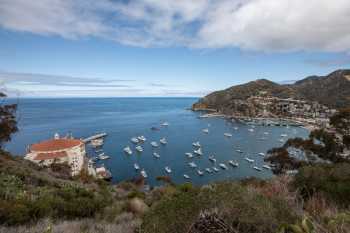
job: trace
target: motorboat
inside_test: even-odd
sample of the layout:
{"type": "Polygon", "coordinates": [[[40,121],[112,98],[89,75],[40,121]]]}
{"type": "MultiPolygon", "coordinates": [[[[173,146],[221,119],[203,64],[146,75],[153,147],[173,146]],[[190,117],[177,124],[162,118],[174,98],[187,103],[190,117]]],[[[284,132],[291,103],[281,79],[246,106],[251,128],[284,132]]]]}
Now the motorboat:
{"type": "Polygon", "coordinates": [[[132,153],[132,151],[130,147],[128,146],[124,148],[123,151],[129,155],[133,154],[132,153]]]}
{"type": "Polygon", "coordinates": [[[219,165],[222,169],[227,170],[228,169],[226,165],[224,163],[220,163],[219,165]]]}
{"type": "Polygon", "coordinates": [[[103,138],[100,138],[96,139],[91,140],[91,142],[90,142],[93,147],[95,148],[103,146],[104,140],[103,142],[103,138]]]}
{"type": "Polygon", "coordinates": [[[234,130],[238,130],[239,128],[238,127],[234,127],[234,130]]]}
{"type": "Polygon", "coordinates": [[[273,169],[268,165],[263,165],[262,167],[268,170],[269,170],[273,169]]]}
{"type": "Polygon", "coordinates": [[[188,152],[184,154],[189,158],[192,158],[193,156],[193,154],[188,152]]]}
{"type": "Polygon", "coordinates": [[[262,153],[258,153],[258,155],[263,156],[265,156],[265,154],[261,152],[262,153]]]}
{"type": "Polygon", "coordinates": [[[254,163],[254,160],[247,157],[244,159],[250,163],[254,163]]]}
{"type": "Polygon", "coordinates": [[[168,122],[164,122],[160,124],[162,125],[160,126],[164,127],[169,126],[169,123],[168,122]]]}
{"type": "Polygon", "coordinates": [[[243,153],[243,151],[239,149],[237,149],[236,152],[241,153],[243,153]]]}
{"type": "Polygon", "coordinates": [[[224,133],[224,136],[227,137],[232,137],[232,134],[228,133],[224,133]]]}
{"type": "Polygon", "coordinates": [[[153,155],[155,158],[160,158],[160,155],[156,152],[154,152],[153,155]]]}
{"type": "Polygon", "coordinates": [[[135,144],[139,143],[139,139],[135,137],[133,137],[132,139],[131,137],[131,142],[135,144]]]}
{"type": "Polygon", "coordinates": [[[194,153],[200,156],[204,154],[203,153],[201,149],[201,148],[196,149],[198,150],[194,150],[194,153]]]}
{"type": "Polygon", "coordinates": [[[143,148],[140,146],[136,146],[135,149],[139,152],[143,152],[143,148]]]}
{"type": "Polygon", "coordinates": [[[203,176],[204,174],[201,170],[197,170],[197,174],[200,176],[203,176]]]}
{"type": "Polygon", "coordinates": [[[205,129],[203,129],[202,132],[208,134],[209,133],[209,129],[207,128],[205,129]]]}
{"type": "Polygon", "coordinates": [[[140,168],[138,164],[136,163],[134,163],[134,166],[135,170],[139,170],[140,168]]]}
{"type": "Polygon", "coordinates": [[[98,155],[99,159],[102,160],[110,159],[110,157],[106,155],[104,154],[106,153],[100,153],[102,154],[98,155]]]}
{"type": "Polygon", "coordinates": [[[229,160],[229,162],[228,162],[231,166],[236,167],[240,166],[239,165],[239,163],[237,162],[232,161],[234,160],[229,160]]]}
{"type": "Polygon", "coordinates": [[[214,172],[209,168],[204,169],[206,170],[206,172],[210,173],[214,172]]]}
{"type": "Polygon", "coordinates": [[[157,142],[153,141],[150,143],[152,146],[153,147],[158,147],[159,146],[157,142]]]}
{"type": "Polygon", "coordinates": [[[262,169],[256,166],[255,166],[252,168],[258,171],[262,171],[262,169]]]}
{"type": "Polygon", "coordinates": [[[172,171],[170,167],[167,166],[166,165],[165,170],[167,173],[171,173],[172,171]]]}
{"type": "Polygon", "coordinates": [[[142,177],[147,178],[148,176],[145,170],[143,168],[140,173],[142,177]]]}
{"type": "Polygon", "coordinates": [[[216,163],[216,160],[214,156],[209,156],[209,160],[214,163],[216,163]]]}
{"type": "Polygon", "coordinates": [[[146,138],[142,135],[136,138],[141,142],[145,142],[146,140],[146,138]]]}
{"type": "Polygon", "coordinates": [[[154,127],[151,127],[151,130],[154,131],[159,131],[160,129],[156,127],[152,126],[154,127]]]}
{"type": "Polygon", "coordinates": [[[287,137],[289,135],[285,134],[282,134],[279,136],[283,137],[287,137]]]}
{"type": "Polygon", "coordinates": [[[161,138],[160,141],[160,143],[164,145],[168,143],[167,142],[166,138],[161,138]]]}
{"type": "Polygon", "coordinates": [[[278,140],[279,142],[283,143],[284,141],[282,138],[278,140]]]}
{"type": "Polygon", "coordinates": [[[250,132],[254,132],[254,129],[253,128],[249,128],[248,131],[250,132]]]}
{"type": "Polygon", "coordinates": [[[185,174],[182,176],[186,179],[191,179],[189,178],[191,177],[186,174],[185,174]]]}
{"type": "Polygon", "coordinates": [[[212,171],[219,172],[219,169],[215,167],[211,168],[214,170],[212,171]]]}
{"type": "Polygon", "coordinates": [[[189,162],[191,163],[188,163],[191,168],[196,168],[198,166],[193,162],[189,162]]]}
{"type": "Polygon", "coordinates": [[[269,135],[269,132],[264,132],[264,135],[269,135]]]}
{"type": "Polygon", "coordinates": [[[198,141],[191,144],[195,147],[201,147],[200,142],[198,141]]]}

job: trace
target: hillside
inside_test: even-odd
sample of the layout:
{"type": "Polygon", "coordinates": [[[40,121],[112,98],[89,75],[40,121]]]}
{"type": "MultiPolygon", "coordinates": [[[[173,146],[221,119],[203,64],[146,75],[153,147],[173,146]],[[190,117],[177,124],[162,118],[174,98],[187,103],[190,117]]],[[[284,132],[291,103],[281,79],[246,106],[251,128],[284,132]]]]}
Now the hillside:
{"type": "Polygon", "coordinates": [[[326,76],[311,76],[292,84],[281,85],[265,79],[256,80],[245,84],[234,86],[224,90],[214,92],[206,96],[193,105],[193,109],[200,108],[211,108],[219,110],[225,113],[231,113],[237,106],[242,105],[242,101],[246,100],[248,97],[256,95],[263,91],[272,96],[282,98],[296,98],[311,101],[316,101],[331,108],[342,108],[350,105],[350,70],[338,70],[326,76]]]}

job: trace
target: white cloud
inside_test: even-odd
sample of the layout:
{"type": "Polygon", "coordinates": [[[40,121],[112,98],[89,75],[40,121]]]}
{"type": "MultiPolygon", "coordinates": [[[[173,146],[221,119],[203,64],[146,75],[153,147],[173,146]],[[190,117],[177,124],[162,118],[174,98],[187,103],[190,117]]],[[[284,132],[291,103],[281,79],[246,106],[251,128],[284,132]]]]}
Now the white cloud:
{"type": "Polygon", "coordinates": [[[198,48],[213,48],[236,47],[246,50],[269,51],[332,51],[350,51],[350,0],[201,0],[133,0],[129,1],[93,0],[40,0],[36,1],[20,0],[1,0],[0,5],[0,25],[9,30],[22,31],[45,35],[58,35],[68,39],[91,36],[114,40],[120,43],[137,46],[184,46],[198,48]]]}

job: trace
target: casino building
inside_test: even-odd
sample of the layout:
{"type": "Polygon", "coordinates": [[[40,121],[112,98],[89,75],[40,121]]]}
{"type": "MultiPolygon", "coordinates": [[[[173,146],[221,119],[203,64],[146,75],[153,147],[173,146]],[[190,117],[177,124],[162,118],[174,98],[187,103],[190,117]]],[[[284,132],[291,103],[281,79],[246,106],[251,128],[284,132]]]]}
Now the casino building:
{"type": "Polygon", "coordinates": [[[84,165],[84,160],[86,153],[85,148],[85,144],[82,140],[78,139],[66,138],[60,138],[57,133],[53,139],[47,140],[30,146],[28,152],[24,158],[31,161],[36,163],[42,166],[48,166],[54,163],[67,163],[71,168],[71,172],[72,176],[78,175],[82,169],[84,165]]]}

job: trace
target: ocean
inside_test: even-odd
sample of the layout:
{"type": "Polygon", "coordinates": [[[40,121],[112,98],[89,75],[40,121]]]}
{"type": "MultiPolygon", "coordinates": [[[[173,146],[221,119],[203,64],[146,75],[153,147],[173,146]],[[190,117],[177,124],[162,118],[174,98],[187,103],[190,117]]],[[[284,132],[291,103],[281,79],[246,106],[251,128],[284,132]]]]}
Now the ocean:
{"type": "MultiPolygon", "coordinates": [[[[165,166],[169,166],[173,172],[169,175],[174,183],[186,182],[182,174],[186,174],[192,177],[189,181],[196,185],[201,185],[216,181],[232,179],[242,179],[248,177],[268,178],[272,176],[271,171],[264,169],[260,171],[254,170],[253,166],[263,167],[264,163],[263,158],[257,153],[265,153],[271,148],[280,146],[281,134],[286,134],[285,140],[290,137],[307,137],[308,131],[300,127],[256,126],[253,132],[249,131],[251,126],[221,118],[197,118],[201,113],[187,110],[198,98],[74,98],[70,99],[9,99],[8,102],[18,102],[18,110],[19,132],[14,135],[11,142],[6,145],[6,149],[16,155],[23,156],[28,145],[53,137],[56,132],[63,136],[71,132],[75,138],[83,138],[105,131],[108,135],[105,139],[103,151],[112,158],[99,162],[104,164],[113,174],[113,183],[132,179],[140,175],[134,168],[133,164],[138,163],[148,174],[147,183],[152,186],[161,185],[155,177],[167,175],[164,169],[165,166]],[[191,144],[196,141],[200,141],[204,155],[190,159],[185,156],[185,152],[193,152],[194,148],[191,144]],[[133,137],[143,135],[148,139],[142,146],[144,150],[142,153],[136,153],[134,144],[129,140],[133,137]],[[216,167],[221,171],[212,174],[206,173],[204,169],[215,166],[207,157],[214,155],[217,161],[216,167]],[[158,141],[165,136],[169,144],[154,148],[150,145],[150,141],[158,141]],[[188,163],[194,161],[203,172],[204,176],[199,176],[195,169],[190,168],[188,163]],[[123,148],[128,145],[135,151],[132,155],[127,155],[123,152],[123,148]],[[239,162],[239,167],[234,168],[227,164],[230,159],[239,162]],[[229,169],[224,170],[219,167],[218,163],[225,163],[229,169]],[[161,122],[169,122],[169,127],[160,127],[161,122]],[[245,162],[245,156],[253,159],[254,163],[245,162]],[[157,152],[160,156],[159,160],[153,156],[153,152],[157,152]],[[160,131],[152,131],[150,127],[159,127],[160,131]],[[233,137],[225,137],[223,133],[231,133],[233,137]],[[201,132],[205,128],[210,129],[208,134],[201,132]],[[263,136],[267,140],[260,140],[263,136]],[[236,152],[240,149],[243,153],[236,152]]],[[[87,144],[88,156],[94,157],[97,153],[87,144]]]]}

